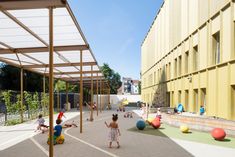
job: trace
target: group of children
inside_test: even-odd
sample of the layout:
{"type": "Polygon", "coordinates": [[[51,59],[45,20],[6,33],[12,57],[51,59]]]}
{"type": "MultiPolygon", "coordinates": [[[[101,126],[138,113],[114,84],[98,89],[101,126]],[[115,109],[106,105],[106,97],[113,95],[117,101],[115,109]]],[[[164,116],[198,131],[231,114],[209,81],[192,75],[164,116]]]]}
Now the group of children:
{"type": "MultiPolygon", "coordinates": [[[[114,140],[117,144],[117,148],[120,148],[120,146],[118,138],[121,135],[117,121],[118,119],[118,114],[113,114],[112,117],[112,122],[111,122],[108,124],[105,120],[105,124],[109,129],[110,127],[109,136],[109,148],[113,147],[112,146],[112,142],[114,142],[114,140]]],[[[61,111],[58,115],[57,119],[56,120],[56,126],[54,128],[54,138],[56,138],[60,136],[62,131],[62,128],[73,127],[71,126],[77,127],[77,126],[74,122],[74,121],[71,123],[65,123],[63,126],[61,125],[62,121],[62,117],[64,117],[66,118],[63,111],[61,111]]],[[[37,130],[42,131],[42,133],[43,133],[48,130],[49,126],[48,126],[44,124],[45,122],[44,118],[43,118],[41,113],[38,117],[37,121],[38,123],[37,130]]],[[[132,117],[132,114],[131,115],[132,117]]]]}
{"type": "MultiPolygon", "coordinates": [[[[60,136],[61,134],[62,128],[73,127],[71,126],[77,127],[77,126],[74,122],[74,121],[70,123],[66,123],[62,125],[64,126],[61,125],[62,121],[62,117],[66,118],[65,114],[64,116],[64,111],[61,111],[58,115],[56,121],[56,126],[54,128],[54,136],[60,136]]],[[[39,131],[38,130],[42,132],[43,133],[48,130],[49,126],[48,126],[44,124],[45,122],[44,117],[43,119],[42,114],[39,114],[37,121],[38,125],[35,131],[39,131]]]]}

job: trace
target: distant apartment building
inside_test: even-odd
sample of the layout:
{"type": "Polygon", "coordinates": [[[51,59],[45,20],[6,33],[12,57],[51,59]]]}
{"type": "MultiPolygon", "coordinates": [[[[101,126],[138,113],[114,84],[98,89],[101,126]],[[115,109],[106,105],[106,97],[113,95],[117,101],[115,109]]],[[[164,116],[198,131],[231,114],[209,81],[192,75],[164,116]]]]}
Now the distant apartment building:
{"type": "Polygon", "coordinates": [[[127,94],[132,95],[138,95],[139,93],[139,80],[134,80],[131,78],[127,77],[123,77],[122,80],[122,85],[118,90],[118,94],[122,94],[125,95],[127,94]]]}
{"type": "Polygon", "coordinates": [[[234,0],[164,0],[164,1],[154,21],[141,46],[141,80],[142,84],[141,95],[143,101],[163,106],[175,107],[180,103],[182,103],[186,111],[198,113],[202,104],[206,109],[206,115],[220,117],[232,120],[235,120],[235,11],[234,0]]]}

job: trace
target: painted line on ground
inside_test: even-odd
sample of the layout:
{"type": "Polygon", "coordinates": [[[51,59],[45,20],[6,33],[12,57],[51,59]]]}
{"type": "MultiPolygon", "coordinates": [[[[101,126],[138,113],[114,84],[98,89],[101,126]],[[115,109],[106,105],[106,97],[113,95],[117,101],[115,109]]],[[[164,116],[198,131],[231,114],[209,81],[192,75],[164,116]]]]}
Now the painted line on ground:
{"type": "Polygon", "coordinates": [[[96,146],[92,144],[82,140],[78,138],[67,133],[67,131],[71,129],[71,128],[67,129],[66,129],[64,133],[65,134],[70,137],[78,141],[91,147],[108,155],[114,157],[118,157],[118,156],[107,151],[96,146]]]}
{"type": "MultiPolygon", "coordinates": [[[[113,157],[118,157],[118,156],[109,152],[94,145],[80,139],[67,133],[71,128],[69,128],[65,130],[64,133],[65,134],[70,137],[78,141],[91,147],[95,149],[104,153],[113,157]]],[[[102,119],[98,119],[95,121],[101,121],[107,119],[111,118],[110,117],[109,115],[108,117],[100,118],[102,119]]],[[[86,123],[83,125],[89,124],[91,123],[86,123]]]]}
{"type": "Polygon", "coordinates": [[[43,147],[33,138],[33,137],[29,139],[41,150],[48,156],[49,156],[49,152],[43,147]]]}

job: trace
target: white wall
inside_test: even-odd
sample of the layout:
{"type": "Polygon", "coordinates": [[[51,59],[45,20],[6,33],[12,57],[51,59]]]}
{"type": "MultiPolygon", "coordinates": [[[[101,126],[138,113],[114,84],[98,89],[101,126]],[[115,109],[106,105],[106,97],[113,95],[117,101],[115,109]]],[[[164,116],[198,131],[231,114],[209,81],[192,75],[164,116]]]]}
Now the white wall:
{"type": "MultiPolygon", "coordinates": [[[[121,103],[119,102],[123,99],[126,99],[130,102],[134,102],[141,101],[141,96],[139,95],[110,95],[110,103],[112,104],[116,104],[121,103]]],[[[102,95],[102,102],[106,103],[104,104],[108,103],[108,95],[102,95]]],[[[98,96],[94,95],[94,102],[97,102],[97,97],[98,96]]],[[[100,102],[100,97],[98,98],[99,100],[100,102]]]]}

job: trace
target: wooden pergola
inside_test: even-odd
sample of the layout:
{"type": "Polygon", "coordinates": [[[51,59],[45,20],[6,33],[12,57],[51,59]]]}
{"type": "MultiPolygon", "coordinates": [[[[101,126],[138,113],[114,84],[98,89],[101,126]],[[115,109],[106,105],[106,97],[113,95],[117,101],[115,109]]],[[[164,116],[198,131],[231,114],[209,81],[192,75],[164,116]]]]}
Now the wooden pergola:
{"type": "MultiPolygon", "coordinates": [[[[83,85],[89,83],[92,93],[93,89],[94,81],[99,82],[105,82],[104,77],[100,70],[99,66],[89,45],[71,9],[67,1],[65,0],[0,0],[0,61],[19,68],[21,69],[21,106],[23,106],[23,70],[31,71],[40,74],[44,76],[44,93],[45,91],[45,76],[49,77],[49,110],[50,132],[50,137],[53,137],[53,103],[53,88],[54,79],[58,79],[66,81],[66,88],[68,83],[75,82],[79,83],[80,87],[80,133],[82,133],[82,115],[83,93],[83,85]],[[83,83],[84,79],[86,83],[83,83]]],[[[50,138],[49,155],[51,157],[53,156],[53,138],[50,138]]],[[[108,83],[96,83],[97,90],[103,86],[109,87],[108,83]]],[[[23,110],[21,114],[23,117],[23,110]]]]}

